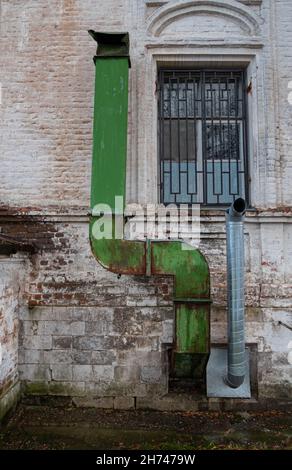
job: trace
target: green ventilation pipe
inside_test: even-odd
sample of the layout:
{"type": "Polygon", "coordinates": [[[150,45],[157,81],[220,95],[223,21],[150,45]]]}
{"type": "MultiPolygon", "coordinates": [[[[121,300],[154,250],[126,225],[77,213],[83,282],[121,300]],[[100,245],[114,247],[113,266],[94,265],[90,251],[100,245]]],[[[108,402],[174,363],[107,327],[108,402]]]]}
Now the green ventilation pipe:
{"type": "Polygon", "coordinates": [[[93,254],[103,267],[117,274],[138,275],[169,275],[174,277],[174,301],[176,312],[176,326],[175,341],[172,357],[172,374],[178,378],[203,378],[210,351],[209,331],[210,327],[210,281],[208,265],[202,254],[197,250],[182,250],[182,242],[158,241],[131,241],[123,239],[124,216],[123,211],[124,207],[116,207],[116,197],[121,196],[125,202],[128,99],[129,38],[127,33],[115,34],[97,33],[89,30],[90,35],[98,42],[97,52],[94,60],[96,71],[94,113],[93,152],[91,195],[90,240],[93,254]],[[103,230],[103,237],[99,235],[103,230]]]}

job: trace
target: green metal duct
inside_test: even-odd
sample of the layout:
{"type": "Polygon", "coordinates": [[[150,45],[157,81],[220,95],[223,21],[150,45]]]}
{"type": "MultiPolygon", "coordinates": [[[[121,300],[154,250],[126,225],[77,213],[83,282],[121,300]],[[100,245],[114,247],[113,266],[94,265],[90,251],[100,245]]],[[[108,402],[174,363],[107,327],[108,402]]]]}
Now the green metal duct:
{"type": "Polygon", "coordinates": [[[121,50],[126,53],[128,45],[123,51],[123,43],[128,44],[128,34],[119,34],[115,35],[91,32],[90,33],[98,43],[97,54],[94,59],[96,70],[94,109],[94,128],[91,194],[91,208],[100,203],[108,204],[113,214],[115,210],[115,196],[119,195],[125,199],[126,169],[127,141],[128,92],[128,70],[129,64],[127,56],[120,56],[121,50]]]}
{"type": "Polygon", "coordinates": [[[174,276],[175,329],[175,342],[172,357],[172,376],[176,378],[203,378],[209,356],[210,346],[210,280],[208,264],[201,252],[197,250],[182,249],[183,242],[158,242],[151,242],[151,274],[166,274],[174,276]]]}
{"type": "Polygon", "coordinates": [[[141,242],[135,242],[123,240],[123,232],[118,240],[115,231],[115,222],[113,213],[123,217],[123,207],[116,209],[116,196],[122,197],[124,206],[125,196],[127,143],[128,93],[128,69],[130,64],[128,54],[129,38],[127,33],[117,34],[98,33],[90,30],[90,34],[98,43],[97,51],[94,60],[96,71],[94,109],[93,142],[92,176],[91,187],[91,208],[93,216],[90,223],[90,238],[93,252],[98,261],[107,269],[120,274],[145,274],[146,265],[145,244],[141,242]],[[100,213],[95,207],[101,203],[104,225],[104,232],[108,234],[108,239],[103,238],[97,240],[94,234],[94,228],[99,222],[100,213]]]}
{"type": "Polygon", "coordinates": [[[208,263],[198,250],[182,250],[182,242],[147,241],[147,242],[123,240],[123,207],[116,208],[116,197],[121,196],[125,199],[126,162],[127,146],[128,84],[128,70],[130,62],[128,54],[129,40],[127,33],[117,34],[98,33],[90,31],[91,36],[98,42],[97,52],[94,58],[96,71],[94,111],[93,151],[91,194],[90,240],[93,254],[102,266],[116,274],[153,275],[169,275],[174,277],[174,300],[176,311],[176,337],[172,358],[173,376],[188,378],[203,377],[210,350],[209,333],[210,317],[210,283],[208,263]],[[104,237],[100,237],[101,228],[103,229],[104,237]]]}

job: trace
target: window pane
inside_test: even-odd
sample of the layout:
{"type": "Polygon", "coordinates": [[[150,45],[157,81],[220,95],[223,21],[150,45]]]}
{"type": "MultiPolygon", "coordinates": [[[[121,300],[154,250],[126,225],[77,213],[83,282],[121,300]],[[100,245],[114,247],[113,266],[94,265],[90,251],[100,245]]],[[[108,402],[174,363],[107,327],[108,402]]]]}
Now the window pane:
{"type": "Polygon", "coordinates": [[[206,151],[205,158],[210,159],[239,159],[240,155],[239,143],[240,133],[239,128],[240,124],[237,122],[223,122],[219,123],[206,123],[206,151]]]}

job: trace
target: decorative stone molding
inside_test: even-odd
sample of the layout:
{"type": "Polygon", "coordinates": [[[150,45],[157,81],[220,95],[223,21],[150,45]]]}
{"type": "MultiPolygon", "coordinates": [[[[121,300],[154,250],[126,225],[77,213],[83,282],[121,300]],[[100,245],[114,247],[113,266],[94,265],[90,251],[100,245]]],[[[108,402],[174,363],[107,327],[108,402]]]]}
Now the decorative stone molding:
{"type": "MultiPolygon", "coordinates": [[[[147,7],[159,7],[167,4],[168,3],[172,3],[176,0],[144,0],[147,7]]],[[[262,0],[236,0],[240,3],[247,5],[255,6],[259,6],[262,4],[262,0]]]]}
{"type": "Polygon", "coordinates": [[[153,1],[145,0],[145,2],[146,6],[151,7],[159,7],[164,5],[170,2],[168,1],[170,0],[161,0],[153,1]]]}
{"type": "Polygon", "coordinates": [[[169,1],[170,0],[151,1],[145,0],[145,2],[146,6],[151,7],[159,7],[164,5],[168,3],[169,1]]]}
{"type": "Polygon", "coordinates": [[[152,35],[156,37],[160,36],[167,27],[172,24],[188,17],[193,17],[197,15],[207,14],[208,16],[221,17],[228,23],[235,25],[244,33],[242,35],[254,37],[259,36],[260,32],[260,18],[251,10],[237,1],[231,0],[183,0],[169,3],[158,9],[150,16],[148,26],[148,32],[152,35]]]}

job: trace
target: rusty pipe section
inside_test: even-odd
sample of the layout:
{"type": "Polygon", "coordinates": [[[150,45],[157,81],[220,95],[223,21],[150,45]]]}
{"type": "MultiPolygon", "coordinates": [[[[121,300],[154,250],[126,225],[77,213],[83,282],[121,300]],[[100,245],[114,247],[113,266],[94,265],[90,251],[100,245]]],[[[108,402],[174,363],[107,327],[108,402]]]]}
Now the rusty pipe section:
{"type": "Polygon", "coordinates": [[[228,369],[225,381],[231,388],[238,388],[244,381],[246,370],[245,331],[245,318],[244,275],[244,219],[246,208],[245,199],[237,198],[226,213],[227,258],[227,294],[228,316],[228,369]]]}

